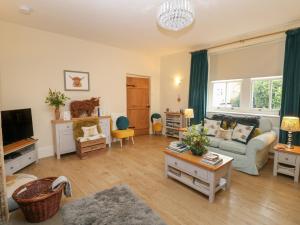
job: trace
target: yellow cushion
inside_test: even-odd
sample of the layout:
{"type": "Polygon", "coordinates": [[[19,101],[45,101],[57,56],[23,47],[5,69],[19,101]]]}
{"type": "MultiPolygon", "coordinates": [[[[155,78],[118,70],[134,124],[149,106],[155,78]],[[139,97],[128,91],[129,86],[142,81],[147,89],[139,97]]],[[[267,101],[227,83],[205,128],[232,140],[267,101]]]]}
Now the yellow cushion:
{"type": "Polygon", "coordinates": [[[161,123],[156,123],[152,125],[153,132],[154,131],[158,132],[162,131],[162,127],[163,127],[161,123]]]}
{"type": "Polygon", "coordinates": [[[128,129],[124,130],[113,130],[112,132],[112,136],[115,138],[121,139],[123,138],[127,138],[133,136],[134,136],[134,130],[132,129],[128,129]]]}

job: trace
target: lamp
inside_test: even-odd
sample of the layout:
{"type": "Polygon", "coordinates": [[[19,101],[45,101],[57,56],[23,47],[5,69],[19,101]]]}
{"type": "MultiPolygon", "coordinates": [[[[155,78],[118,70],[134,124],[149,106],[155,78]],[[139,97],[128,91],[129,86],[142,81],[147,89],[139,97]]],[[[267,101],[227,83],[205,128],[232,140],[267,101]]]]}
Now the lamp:
{"type": "Polygon", "coordinates": [[[193,109],[189,108],[184,110],[184,115],[187,120],[187,125],[189,128],[190,124],[190,119],[193,118],[194,118],[194,113],[193,109]]]}
{"type": "Polygon", "coordinates": [[[300,131],[300,122],[298,117],[294,117],[286,116],[284,117],[283,118],[281,124],[281,130],[287,131],[288,133],[288,138],[287,147],[291,149],[295,147],[292,144],[292,132],[295,132],[300,131]]]}

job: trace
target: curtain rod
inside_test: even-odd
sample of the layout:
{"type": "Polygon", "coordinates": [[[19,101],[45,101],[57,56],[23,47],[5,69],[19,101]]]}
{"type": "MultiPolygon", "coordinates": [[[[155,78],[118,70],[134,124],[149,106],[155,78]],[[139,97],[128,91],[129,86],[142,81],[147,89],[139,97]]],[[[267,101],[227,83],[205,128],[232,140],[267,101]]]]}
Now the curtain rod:
{"type": "Polygon", "coordinates": [[[209,50],[217,48],[222,47],[229,45],[236,44],[236,43],[240,43],[252,40],[261,38],[275,35],[284,33],[288,30],[281,30],[283,31],[279,31],[267,34],[255,36],[256,37],[251,37],[243,39],[237,41],[233,41],[228,43],[221,44],[209,47],[205,49],[202,49],[189,52],[192,53],[202,50],[209,50]]]}

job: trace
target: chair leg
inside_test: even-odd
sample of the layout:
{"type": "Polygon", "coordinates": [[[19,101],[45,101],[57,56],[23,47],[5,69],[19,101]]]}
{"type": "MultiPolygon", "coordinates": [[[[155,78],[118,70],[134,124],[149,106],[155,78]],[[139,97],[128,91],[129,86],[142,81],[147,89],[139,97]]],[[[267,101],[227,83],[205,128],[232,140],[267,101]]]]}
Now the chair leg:
{"type": "Polygon", "coordinates": [[[132,140],[132,144],[134,144],[134,139],[132,135],[131,140],[132,140]]]}
{"type": "Polygon", "coordinates": [[[123,140],[122,139],[118,139],[120,140],[120,145],[122,149],[122,144],[123,140]]]}

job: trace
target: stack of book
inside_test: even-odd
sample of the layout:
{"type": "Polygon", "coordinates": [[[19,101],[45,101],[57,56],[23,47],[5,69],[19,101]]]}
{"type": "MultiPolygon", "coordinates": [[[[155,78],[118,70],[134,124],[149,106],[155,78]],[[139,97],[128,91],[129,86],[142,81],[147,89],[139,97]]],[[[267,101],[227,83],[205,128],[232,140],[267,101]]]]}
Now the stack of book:
{"type": "Polygon", "coordinates": [[[203,162],[210,165],[216,165],[222,162],[223,160],[224,159],[220,158],[218,154],[212,153],[210,152],[208,153],[204,155],[203,154],[202,162],[203,162]]]}
{"type": "Polygon", "coordinates": [[[181,153],[186,151],[188,150],[188,146],[180,141],[175,141],[171,142],[167,148],[168,149],[172,151],[181,153]]]}

